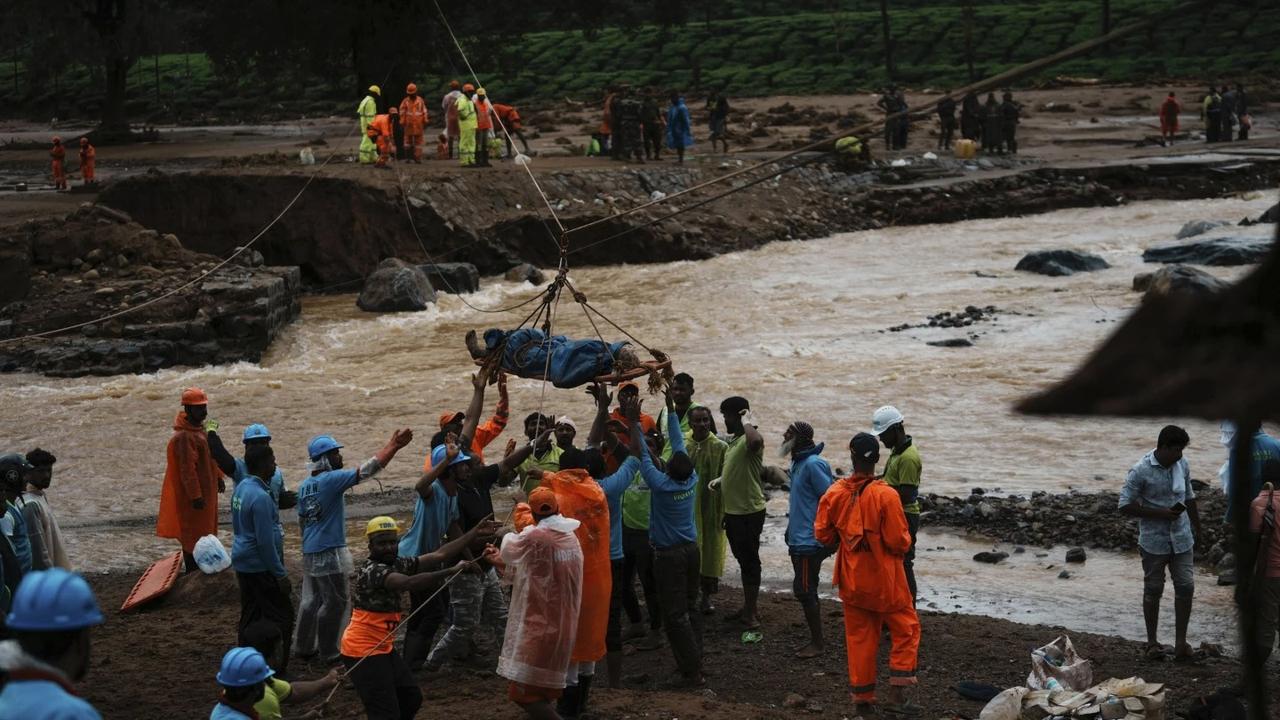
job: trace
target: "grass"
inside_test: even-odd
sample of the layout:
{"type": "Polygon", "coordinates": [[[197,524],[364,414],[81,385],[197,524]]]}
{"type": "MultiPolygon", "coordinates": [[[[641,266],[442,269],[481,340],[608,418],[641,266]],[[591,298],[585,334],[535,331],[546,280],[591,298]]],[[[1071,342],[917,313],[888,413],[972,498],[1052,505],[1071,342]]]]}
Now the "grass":
{"type": "MultiPolygon", "coordinates": [[[[493,96],[520,100],[599,99],[603,85],[619,82],[700,92],[716,87],[735,97],[780,94],[833,94],[875,89],[890,79],[884,67],[878,5],[867,0],[843,0],[841,12],[830,12],[823,0],[729,0],[718,7],[715,21],[706,24],[696,12],[683,27],[606,28],[590,35],[572,30],[537,31],[510,45],[495,65],[517,69],[504,75],[477,68],[493,96]]],[[[1046,71],[1046,75],[1088,76],[1115,82],[1138,82],[1174,78],[1203,80],[1269,78],[1280,65],[1280,45],[1272,40],[1280,29],[1280,4],[1220,2],[1208,11],[1171,19],[1157,30],[1114,43],[1108,52],[1070,61],[1046,71]]],[[[220,78],[204,55],[166,55],[159,58],[159,98],[152,57],[144,58],[129,75],[129,110],[137,120],[216,122],[282,119],[307,115],[352,114],[359,98],[350,96],[351,77],[279,81],[305,90],[293,93],[250,78],[220,78]]],[[[1101,25],[1099,0],[1009,3],[981,0],[974,10],[974,67],[979,77],[997,73],[1097,35],[1101,25]]],[[[962,7],[959,0],[892,0],[891,6],[897,82],[916,88],[957,86],[967,81],[962,7]]],[[[93,117],[103,98],[90,73],[82,67],[67,71],[54,86],[27,89],[21,65],[0,62],[0,108],[9,113],[37,119],[72,116],[93,117]]],[[[1174,0],[1112,0],[1113,27],[1175,4],[1174,0]]],[[[425,88],[444,87],[446,77],[423,72],[416,81],[425,88]]]]}

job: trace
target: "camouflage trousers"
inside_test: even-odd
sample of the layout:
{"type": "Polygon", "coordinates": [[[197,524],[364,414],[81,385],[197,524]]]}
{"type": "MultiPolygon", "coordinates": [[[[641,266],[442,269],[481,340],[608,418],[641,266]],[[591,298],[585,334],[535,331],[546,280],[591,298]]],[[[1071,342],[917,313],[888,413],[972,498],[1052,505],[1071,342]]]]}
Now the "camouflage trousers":
{"type": "Polygon", "coordinates": [[[438,666],[451,659],[469,655],[478,629],[482,624],[491,627],[496,642],[500,645],[505,633],[508,610],[496,571],[488,567],[483,574],[462,573],[450,585],[451,624],[430,652],[427,663],[431,666],[438,666]]]}

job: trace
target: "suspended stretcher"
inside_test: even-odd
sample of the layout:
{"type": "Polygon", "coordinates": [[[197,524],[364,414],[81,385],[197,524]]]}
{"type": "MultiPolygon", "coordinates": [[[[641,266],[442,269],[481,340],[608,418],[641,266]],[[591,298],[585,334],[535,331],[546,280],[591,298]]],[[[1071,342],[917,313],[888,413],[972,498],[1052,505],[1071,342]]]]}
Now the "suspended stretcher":
{"type": "MultiPolygon", "coordinates": [[[[671,372],[672,363],[669,357],[659,351],[652,351],[662,355],[661,359],[642,361],[636,366],[624,371],[603,374],[592,377],[588,382],[610,385],[616,385],[626,382],[633,381],[646,376],[655,376],[662,377],[671,372]]],[[[539,374],[533,375],[519,375],[531,379],[542,380],[543,376],[539,374]]],[[[476,359],[475,364],[481,367],[485,366],[486,361],[482,359],[476,359]]]]}

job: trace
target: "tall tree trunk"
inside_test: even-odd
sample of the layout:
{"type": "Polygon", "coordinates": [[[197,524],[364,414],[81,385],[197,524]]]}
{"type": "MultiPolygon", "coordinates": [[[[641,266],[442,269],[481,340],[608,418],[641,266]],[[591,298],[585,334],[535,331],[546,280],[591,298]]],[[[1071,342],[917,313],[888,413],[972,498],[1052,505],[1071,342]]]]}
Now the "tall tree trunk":
{"type": "MultiPolygon", "coordinates": [[[[1101,25],[1101,31],[1102,35],[1110,34],[1111,29],[1111,4],[1110,0],[1102,0],[1101,25]]],[[[1105,53],[1109,52],[1110,48],[1109,44],[1103,46],[1102,51],[1105,53]]]]}
{"type": "Polygon", "coordinates": [[[974,13],[972,4],[972,0],[966,0],[962,12],[962,16],[964,28],[965,56],[969,83],[971,84],[977,81],[974,65],[972,35],[973,37],[973,29],[974,13]]]}
{"type": "Polygon", "coordinates": [[[109,135],[129,133],[129,126],[125,108],[126,89],[128,76],[132,63],[128,58],[108,57],[104,63],[106,79],[100,130],[109,135]]]}
{"type": "Polygon", "coordinates": [[[895,75],[893,60],[893,43],[891,35],[889,14],[887,4],[887,0],[880,0],[879,4],[881,17],[882,31],[884,43],[885,67],[887,76],[891,81],[895,75]]]}

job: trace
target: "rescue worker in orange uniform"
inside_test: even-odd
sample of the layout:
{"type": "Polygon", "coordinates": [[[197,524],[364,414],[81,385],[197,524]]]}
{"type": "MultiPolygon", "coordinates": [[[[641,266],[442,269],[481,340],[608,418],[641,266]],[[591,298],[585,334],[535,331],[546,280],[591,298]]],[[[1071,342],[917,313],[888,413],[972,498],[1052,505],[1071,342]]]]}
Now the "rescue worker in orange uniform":
{"type": "Polygon", "coordinates": [[[490,167],[488,148],[488,142],[493,137],[494,131],[492,112],[492,104],[488,101],[485,89],[480,86],[472,99],[476,118],[476,167],[490,167]]]}
{"type": "Polygon", "coordinates": [[[907,701],[904,689],[917,684],[916,669],[920,635],[920,625],[902,562],[911,544],[911,536],[898,492],[874,476],[880,451],[877,437],[860,432],[850,440],[853,475],[836,481],[821,498],[813,527],[817,540],[827,546],[838,545],[833,581],[841,597],[845,621],[846,647],[852,696],[857,714],[868,716],[876,711],[877,658],[882,626],[890,632],[890,686],[886,701],[879,704],[880,715],[919,716],[923,709],[907,701]]]}
{"type": "Polygon", "coordinates": [[[50,151],[50,155],[52,159],[52,172],[55,190],[63,190],[67,189],[66,177],[64,168],[65,150],[59,137],[55,135],[52,139],[52,147],[50,151]]]}
{"type": "Polygon", "coordinates": [[[81,137],[79,154],[81,175],[85,185],[95,183],[94,173],[95,169],[96,149],[90,143],[87,137],[81,137]]]}
{"type": "Polygon", "coordinates": [[[407,96],[400,102],[399,113],[404,132],[404,143],[407,153],[407,160],[417,163],[421,162],[422,147],[424,143],[424,131],[429,119],[429,114],[424,101],[417,93],[417,85],[409,82],[406,89],[407,96]]]}
{"type": "Polygon", "coordinates": [[[492,106],[494,114],[506,131],[504,135],[508,158],[514,158],[513,145],[510,137],[514,136],[519,139],[524,148],[524,154],[530,154],[529,146],[523,134],[522,122],[517,109],[510,105],[494,103],[492,106]]]}
{"type": "Polygon", "coordinates": [[[388,168],[388,158],[393,154],[395,149],[394,142],[393,125],[391,115],[399,113],[395,106],[388,108],[388,113],[376,115],[370,123],[368,130],[368,137],[377,145],[378,157],[375,166],[381,168],[388,168]]]}
{"type": "Polygon", "coordinates": [[[225,491],[222,475],[209,447],[207,432],[211,429],[216,430],[216,423],[206,423],[208,399],[204,390],[193,387],[183,391],[181,398],[183,409],[176,417],[167,449],[167,460],[156,527],[157,537],[176,539],[180,541],[187,571],[195,570],[196,564],[193,553],[196,542],[203,536],[217,534],[218,493],[225,491]]]}

